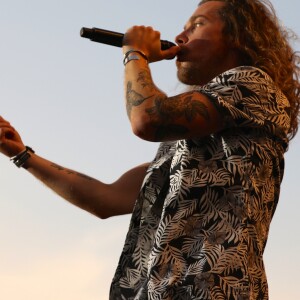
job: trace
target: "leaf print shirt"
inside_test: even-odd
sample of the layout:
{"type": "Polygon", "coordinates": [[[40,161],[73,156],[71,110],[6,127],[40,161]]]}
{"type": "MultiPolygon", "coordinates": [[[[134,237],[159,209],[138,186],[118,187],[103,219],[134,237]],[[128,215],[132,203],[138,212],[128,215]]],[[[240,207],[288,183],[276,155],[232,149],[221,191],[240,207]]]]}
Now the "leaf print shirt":
{"type": "Polygon", "coordinates": [[[267,239],[271,220],[277,205],[284,168],[284,160],[283,155],[288,145],[287,134],[290,122],[289,113],[289,102],[267,74],[255,67],[238,67],[221,74],[206,85],[199,88],[199,92],[207,95],[224,117],[224,129],[205,138],[161,143],[155,158],[149,167],[134,209],[124,248],[112,283],[110,295],[110,300],[177,300],[193,299],[204,300],[212,299],[225,300],[257,300],[268,299],[268,289],[263,260],[263,254],[267,239]]]}

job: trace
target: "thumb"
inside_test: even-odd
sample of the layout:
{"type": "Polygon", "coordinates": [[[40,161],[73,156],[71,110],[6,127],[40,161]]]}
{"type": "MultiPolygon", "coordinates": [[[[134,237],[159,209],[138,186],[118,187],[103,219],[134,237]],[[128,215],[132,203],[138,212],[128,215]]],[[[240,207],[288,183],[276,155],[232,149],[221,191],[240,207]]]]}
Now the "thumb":
{"type": "Polygon", "coordinates": [[[180,50],[180,47],[178,46],[174,46],[166,50],[162,51],[163,60],[164,59],[174,59],[180,50]]]}

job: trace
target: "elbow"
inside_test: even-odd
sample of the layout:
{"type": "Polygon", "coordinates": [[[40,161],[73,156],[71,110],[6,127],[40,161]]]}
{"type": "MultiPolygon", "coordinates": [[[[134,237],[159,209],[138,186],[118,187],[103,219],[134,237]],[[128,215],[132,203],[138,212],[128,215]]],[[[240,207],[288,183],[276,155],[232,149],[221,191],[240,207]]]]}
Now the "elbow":
{"type": "Polygon", "coordinates": [[[100,214],[98,213],[93,214],[100,219],[103,220],[107,219],[111,217],[113,216],[108,214],[102,213],[100,214]]]}
{"type": "Polygon", "coordinates": [[[109,212],[108,210],[102,209],[100,210],[87,208],[86,211],[90,213],[98,218],[102,220],[104,220],[114,216],[114,214],[109,212]]]}
{"type": "Polygon", "coordinates": [[[148,116],[144,117],[140,116],[142,117],[136,117],[131,120],[131,126],[133,134],[140,138],[147,141],[153,142],[157,141],[155,139],[154,129],[156,126],[150,121],[148,116]]]}

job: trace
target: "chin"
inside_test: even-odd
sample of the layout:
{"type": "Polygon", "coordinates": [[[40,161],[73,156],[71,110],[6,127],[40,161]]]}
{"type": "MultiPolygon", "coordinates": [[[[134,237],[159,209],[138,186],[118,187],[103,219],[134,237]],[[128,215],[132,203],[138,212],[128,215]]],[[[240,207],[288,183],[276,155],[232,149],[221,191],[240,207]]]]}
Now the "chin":
{"type": "Polygon", "coordinates": [[[184,62],[178,62],[178,60],[176,64],[177,66],[177,77],[180,82],[186,85],[195,86],[202,86],[208,83],[214,76],[210,76],[208,72],[205,67],[198,65],[195,66],[195,64],[191,65],[190,63],[184,62]],[[206,71],[203,72],[203,70],[206,70],[206,71]]]}
{"type": "Polygon", "coordinates": [[[186,85],[202,85],[201,75],[200,77],[199,75],[192,72],[190,72],[186,69],[181,69],[183,68],[179,69],[178,69],[177,73],[177,77],[180,82],[186,85]]]}

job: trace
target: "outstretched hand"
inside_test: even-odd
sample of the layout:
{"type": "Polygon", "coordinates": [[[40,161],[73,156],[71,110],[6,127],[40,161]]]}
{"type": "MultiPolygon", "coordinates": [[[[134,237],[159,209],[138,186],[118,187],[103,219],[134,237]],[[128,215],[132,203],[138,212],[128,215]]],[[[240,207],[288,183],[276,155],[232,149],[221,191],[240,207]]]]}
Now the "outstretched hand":
{"type": "Polygon", "coordinates": [[[9,157],[12,157],[16,155],[25,149],[25,146],[18,132],[11,125],[11,124],[0,116],[0,152],[9,157]]]}

